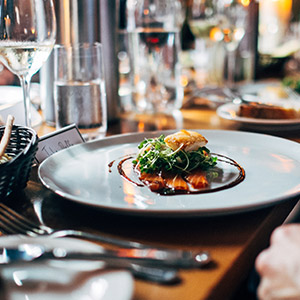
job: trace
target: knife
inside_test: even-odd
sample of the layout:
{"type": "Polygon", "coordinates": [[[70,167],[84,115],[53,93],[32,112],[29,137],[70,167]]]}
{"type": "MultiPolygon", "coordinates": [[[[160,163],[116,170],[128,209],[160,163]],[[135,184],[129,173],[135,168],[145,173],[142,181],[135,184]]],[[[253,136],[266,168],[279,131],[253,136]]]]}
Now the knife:
{"type": "MultiPolygon", "coordinates": [[[[111,260],[101,259],[105,264],[99,268],[125,269],[131,272],[134,277],[140,279],[161,284],[172,284],[180,282],[180,278],[178,274],[178,270],[171,268],[162,268],[150,266],[145,266],[137,264],[130,263],[129,261],[125,261],[120,262],[116,260],[111,260]]],[[[32,262],[37,262],[42,261],[48,259],[46,254],[41,256],[37,255],[40,250],[38,246],[34,248],[27,248],[27,250],[22,250],[18,248],[14,248],[10,249],[2,248],[2,252],[0,255],[0,265],[6,265],[8,266],[13,265],[22,266],[25,264],[32,262]],[[34,250],[35,254],[30,251],[34,250]]]]}
{"type": "Polygon", "coordinates": [[[78,260],[103,261],[112,265],[116,264],[121,267],[129,263],[133,264],[137,264],[145,266],[179,268],[198,268],[208,264],[211,260],[209,253],[205,252],[200,252],[196,253],[192,251],[187,251],[181,252],[176,250],[166,252],[162,250],[154,249],[130,249],[120,248],[117,250],[109,250],[99,247],[99,251],[87,252],[68,250],[62,247],[54,247],[47,249],[41,245],[37,244],[30,244],[22,243],[15,247],[6,247],[0,248],[0,264],[9,264],[27,262],[39,262],[43,260],[78,260]]]}

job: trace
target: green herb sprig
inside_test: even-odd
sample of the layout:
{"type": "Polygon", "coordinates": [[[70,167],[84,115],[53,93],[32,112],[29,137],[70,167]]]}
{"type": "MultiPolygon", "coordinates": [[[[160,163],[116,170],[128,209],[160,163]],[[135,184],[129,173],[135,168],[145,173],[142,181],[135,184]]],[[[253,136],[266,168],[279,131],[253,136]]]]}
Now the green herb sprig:
{"type": "Polygon", "coordinates": [[[137,157],[133,162],[134,165],[138,166],[142,173],[153,173],[158,172],[163,170],[167,171],[171,171],[178,174],[185,173],[189,173],[193,170],[200,167],[203,171],[216,165],[217,161],[217,157],[210,156],[210,150],[205,147],[201,147],[195,151],[187,152],[180,148],[173,150],[167,146],[164,140],[165,136],[161,135],[160,137],[156,138],[152,138],[146,139],[140,143],[138,147],[140,151],[137,157]]]}

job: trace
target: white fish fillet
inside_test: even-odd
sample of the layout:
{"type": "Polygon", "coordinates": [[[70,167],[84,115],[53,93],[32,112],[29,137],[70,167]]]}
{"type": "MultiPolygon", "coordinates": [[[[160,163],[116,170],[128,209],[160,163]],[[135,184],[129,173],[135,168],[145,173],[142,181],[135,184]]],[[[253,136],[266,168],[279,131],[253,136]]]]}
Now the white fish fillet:
{"type": "Polygon", "coordinates": [[[167,136],[164,140],[168,147],[175,151],[179,148],[183,149],[187,152],[198,150],[199,148],[204,146],[206,145],[208,141],[202,135],[198,133],[193,131],[182,130],[178,132],[167,136]]]}

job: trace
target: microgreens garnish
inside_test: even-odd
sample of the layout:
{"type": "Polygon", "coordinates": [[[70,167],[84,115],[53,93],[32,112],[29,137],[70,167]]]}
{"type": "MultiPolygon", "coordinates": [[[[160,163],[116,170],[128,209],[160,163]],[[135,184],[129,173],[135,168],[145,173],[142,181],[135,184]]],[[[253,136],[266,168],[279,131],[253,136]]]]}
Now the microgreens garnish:
{"type": "Polygon", "coordinates": [[[164,135],[159,136],[161,137],[156,138],[152,138],[146,139],[139,144],[138,148],[140,149],[139,153],[137,157],[133,162],[133,164],[140,168],[140,172],[150,173],[154,173],[160,171],[171,171],[179,174],[184,173],[188,173],[197,168],[201,168],[202,170],[206,170],[211,167],[215,166],[217,162],[217,157],[210,156],[210,151],[205,147],[201,147],[195,151],[187,152],[180,148],[173,150],[167,146],[164,140],[164,135]]]}

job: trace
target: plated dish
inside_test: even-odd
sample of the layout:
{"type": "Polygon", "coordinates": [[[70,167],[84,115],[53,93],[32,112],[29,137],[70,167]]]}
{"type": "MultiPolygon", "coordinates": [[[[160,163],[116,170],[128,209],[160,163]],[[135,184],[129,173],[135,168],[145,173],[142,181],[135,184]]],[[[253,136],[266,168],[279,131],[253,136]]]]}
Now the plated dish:
{"type": "Polygon", "coordinates": [[[261,126],[261,125],[265,126],[269,128],[276,127],[273,129],[279,129],[277,128],[282,127],[282,129],[287,129],[291,127],[296,127],[300,126],[300,118],[296,119],[267,119],[259,118],[243,117],[239,116],[239,112],[240,106],[239,104],[229,103],[227,103],[217,108],[217,113],[221,118],[241,123],[250,124],[254,126],[261,126]]]}
{"type": "MultiPolygon", "coordinates": [[[[162,134],[158,137],[152,138],[145,138],[138,146],[138,153],[134,158],[130,155],[126,156],[119,162],[117,167],[120,175],[129,182],[138,187],[143,187],[147,186],[151,191],[159,194],[162,196],[199,194],[204,193],[210,193],[230,188],[240,183],[245,177],[245,171],[238,163],[226,156],[210,152],[206,146],[208,142],[205,137],[198,132],[187,130],[180,130],[180,131],[167,135],[162,134]]],[[[110,165],[112,168],[114,161],[110,165]]]]}
{"type": "MultiPolygon", "coordinates": [[[[21,299],[34,300],[51,300],[55,299],[59,300],[70,299],[111,300],[127,300],[131,299],[133,292],[133,278],[129,272],[120,270],[103,270],[103,262],[93,262],[71,261],[67,262],[59,261],[51,261],[47,262],[24,265],[14,265],[6,266],[2,265],[0,269],[2,285],[1,283],[0,299],[6,299],[17,300],[21,299]]],[[[16,247],[21,244],[35,244],[42,245],[46,248],[53,249],[53,247],[60,247],[72,251],[72,249],[88,252],[97,250],[98,246],[93,243],[77,239],[66,238],[52,239],[48,237],[30,238],[22,238],[12,235],[13,236],[0,237],[0,247],[16,247]]]]}
{"type": "MultiPolygon", "coordinates": [[[[245,179],[237,185],[231,188],[211,193],[165,196],[153,192],[147,187],[138,187],[129,182],[120,175],[117,167],[122,158],[136,154],[138,144],[145,138],[156,137],[162,134],[167,135],[175,131],[129,134],[119,135],[88,143],[77,145],[53,154],[40,165],[38,173],[43,184],[57,194],[67,199],[96,208],[126,214],[153,216],[198,216],[226,214],[256,209],[274,204],[300,194],[299,180],[300,176],[300,147],[298,143],[266,135],[242,132],[215,130],[200,130],[201,134],[207,138],[210,151],[232,158],[245,168],[245,179]]],[[[128,167],[128,172],[133,171],[131,163],[128,167]]]]}
{"type": "Polygon", "coordinates": [[[246,102],[241,104],[233,101],[235,103],[227,103],[217,108],[217,113],[221,118],[231,120],[240,123],[245,126],[257,129],[276,130],[287,130],[294,129],[300,126],[300,103],[298,98],[291,91],[286,89],[281,82],[260,82],[244,85],[239,87],[239,94],[242,95],[246,102]]]}

